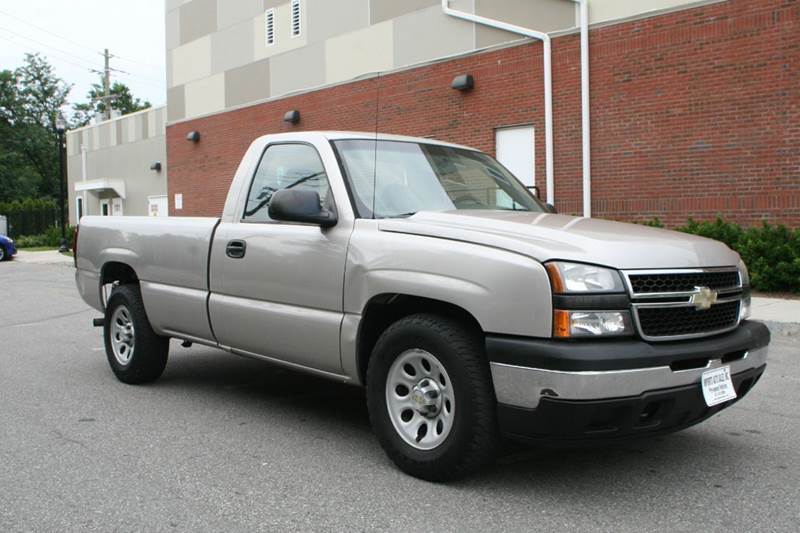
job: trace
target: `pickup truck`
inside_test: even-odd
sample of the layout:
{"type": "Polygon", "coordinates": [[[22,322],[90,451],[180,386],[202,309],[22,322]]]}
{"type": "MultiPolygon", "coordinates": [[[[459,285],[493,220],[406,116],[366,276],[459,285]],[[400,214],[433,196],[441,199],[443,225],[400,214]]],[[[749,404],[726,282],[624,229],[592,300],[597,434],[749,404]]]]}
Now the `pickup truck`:
{"type": "Polygon", "coordinates": [[[94,324],[102,327],[108,363],[118,379],[131,385],[157,379],[166,366],[170,338],[206,345],[364,387],[371,425],[387,455],[406,473],[429,480],[446,480],[469,474],[490,461],[505,438],[562,446],[662,434],[695,425],[743,397],[764,373],[770,335],[766,325],[750,320],[749,274],[737,253],[717,241],[645,226],[555,214],[491,156],[469,148],[428,139],[349,132],[306,132],[261,136],[250,145],[235,174],[220,218],[83,217],[76,240],[76,283],[83,300],[105,315],[94,324]]]}

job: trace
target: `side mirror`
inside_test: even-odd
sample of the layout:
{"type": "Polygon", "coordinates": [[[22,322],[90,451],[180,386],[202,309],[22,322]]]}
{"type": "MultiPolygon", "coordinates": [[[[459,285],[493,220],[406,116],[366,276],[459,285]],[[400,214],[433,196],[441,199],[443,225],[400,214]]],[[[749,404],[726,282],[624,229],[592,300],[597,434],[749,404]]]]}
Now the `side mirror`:
{"type": "Polygon", "coordinates": [[[319,195],[316,191],[288,189],[283,189],[274,193],[270,201],[268,212],[270,218],[274,220],[315,224],[325,227],[330,227],[335,225],[338,219],[335,213],[322,208],[319,195]]]}
{"type": "Polygon", "coordinates": [[[557,211],[554,205],[547,202],[546,207],[549,213],[556,214],[557,214],[557,211]]]}
{"type": "Polygon", "coordinates": [[[538,187],[539,186],[533,185],[531,186],[526,186],[526,187],[528,190],[533,192],[536,197],[536,198],[540,198],[540,191],[538,187]]]}

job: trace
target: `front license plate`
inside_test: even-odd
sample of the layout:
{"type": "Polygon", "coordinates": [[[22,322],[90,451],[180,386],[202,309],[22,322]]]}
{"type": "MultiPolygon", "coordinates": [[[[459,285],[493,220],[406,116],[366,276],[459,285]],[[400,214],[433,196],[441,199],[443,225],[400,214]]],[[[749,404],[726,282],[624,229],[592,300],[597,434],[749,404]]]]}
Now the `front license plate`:
{"type": "Polygon", "coordinates": [[[729,365],[712,370],[707,371],[702,374],[701,386],[705,401],[708,406],[713,406],[736,398],[737,396],[731,378],[729,365]]]}

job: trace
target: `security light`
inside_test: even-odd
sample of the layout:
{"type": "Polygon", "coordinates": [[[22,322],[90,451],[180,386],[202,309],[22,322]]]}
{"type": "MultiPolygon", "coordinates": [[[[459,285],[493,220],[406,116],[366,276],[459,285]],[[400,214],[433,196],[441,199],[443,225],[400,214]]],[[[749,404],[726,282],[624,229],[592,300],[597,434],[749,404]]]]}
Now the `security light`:
{"type": "Polygon", "coordinates": [[[192,142],[198,142],[200,139],[200,133],[197,131],[192,131],[188,132],[186,136],[186,140],[192,142]]]}
{"type": "Polygon", "coordinates": [[[286,112],[283,118],[284,122],[292,124],[297,124],[300,120],[300,112],[297,110],[291,110],[286,112]]]}
{"type": "Polygon", "coordinates": [[[457,90],[464,92],[465,91],[471,91],[474,87],[474,77],[470,74],[463,74],[455,77],[451,84],[451,88],[457,90]]]}

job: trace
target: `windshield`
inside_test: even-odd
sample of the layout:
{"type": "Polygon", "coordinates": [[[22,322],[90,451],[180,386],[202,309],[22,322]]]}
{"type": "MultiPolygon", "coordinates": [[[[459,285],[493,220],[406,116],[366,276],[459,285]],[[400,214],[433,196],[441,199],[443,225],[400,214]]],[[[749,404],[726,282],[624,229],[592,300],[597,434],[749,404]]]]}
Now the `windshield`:
{"type": "Polygon", "coordinates": [[[359,216],[370,218],[381,218],[409,216],[419,211],[439,211],[476,209],[545,212],[544,207],[514,176],[490,156],[476,151],[437,145],[398,141],[380,141],[360,139],[335,141],[356,205],[359,216]]]}

